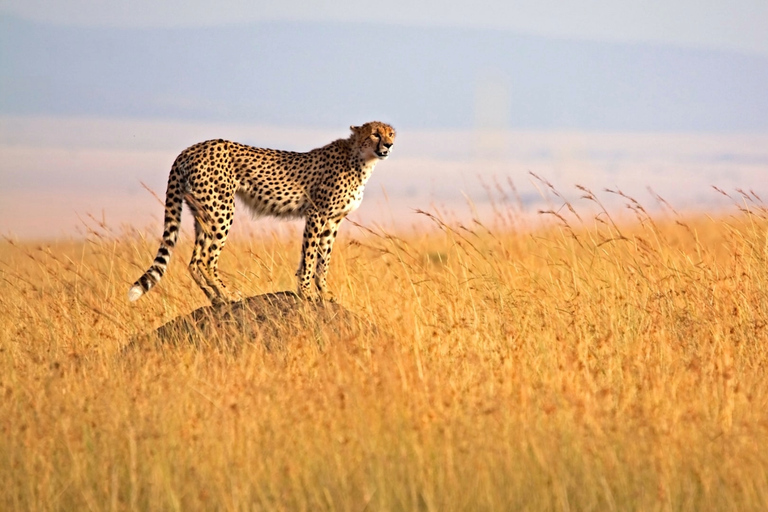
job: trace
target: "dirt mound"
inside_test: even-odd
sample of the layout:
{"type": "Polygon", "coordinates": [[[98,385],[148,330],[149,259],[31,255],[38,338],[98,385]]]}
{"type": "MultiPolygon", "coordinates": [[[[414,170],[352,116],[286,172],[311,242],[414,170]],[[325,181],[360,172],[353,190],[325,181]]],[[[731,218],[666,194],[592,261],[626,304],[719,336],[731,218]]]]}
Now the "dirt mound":
{"type": "Polygon", "coordinates": [[[270,350],[283,347],[287,342],[299,337],[308,337],[319,340],[349,339],[364,334],[378,333],[376,325],[351,312],[335,302],[302,300],[295,293],[286,291],[259,295],[228,304],[204,306],[186,315],[170,321],[152,332],[133,340],[126,348],[187,344],[235,349],[244,343],[260,343],[270,350]]]}

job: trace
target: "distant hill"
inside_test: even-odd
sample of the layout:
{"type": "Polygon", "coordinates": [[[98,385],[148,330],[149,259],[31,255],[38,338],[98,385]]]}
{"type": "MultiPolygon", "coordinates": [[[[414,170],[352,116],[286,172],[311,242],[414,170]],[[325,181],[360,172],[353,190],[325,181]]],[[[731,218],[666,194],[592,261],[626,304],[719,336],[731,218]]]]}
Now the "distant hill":
{"type": "Polygon", "coordinates": [[[500,108],[499,117],[509,128],[644,131],[764,131],[768,129],[768,57],[664,46],[558,40],[490,30],[328,23],[267,23],[221,28],[179,29],[108,29],[57,27],[0,16],[0,114],[119,116],[248,122],[295,126],[335,126],[379,118],[410,128],[469,128],[476,122],[477,108],[500,108]],[[475,95],[491,82],[497,102],[485,106],[475,95]]]}

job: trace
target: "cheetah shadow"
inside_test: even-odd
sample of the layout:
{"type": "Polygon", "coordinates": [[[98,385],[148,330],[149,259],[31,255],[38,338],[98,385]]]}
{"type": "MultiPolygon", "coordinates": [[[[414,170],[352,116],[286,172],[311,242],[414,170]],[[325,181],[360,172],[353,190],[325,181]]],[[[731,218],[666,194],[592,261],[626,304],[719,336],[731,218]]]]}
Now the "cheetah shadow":
{"type": "Polygon", "coordinates": [[[236,351],[247,345],[261,345],[270,351],[283,349],[296,340],[312,340],[322,347],[325,343],[350,342],[364,336],[381,334],[381,330],[372,322],[352,312],[335,302],[302,300],[295,292],[285,291],[252,296],[237,302],[205,306],[170,321],[153,331],[134,338],[123,348],[123,353],[131,351],[190,345],[200,348],[207,347],[229,351],[236,351]]]}

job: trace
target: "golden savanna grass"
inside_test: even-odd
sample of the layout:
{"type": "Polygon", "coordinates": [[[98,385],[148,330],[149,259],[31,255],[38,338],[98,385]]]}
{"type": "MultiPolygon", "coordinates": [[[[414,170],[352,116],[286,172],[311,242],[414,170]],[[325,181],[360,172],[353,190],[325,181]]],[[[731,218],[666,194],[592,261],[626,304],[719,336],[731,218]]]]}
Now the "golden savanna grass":
{"type": "MultiPolygon", "coordinates": [[[[155,233],[115,235],[99,227],[83,242],[28,243],[5,240],[0,253],[0,510],[768,510],[768,210],[749,192],[735,192],[733,210],[717,217],[680,216],[666,206],[653,218],[640,203],[617,194],[630,215],[601,207],[600,200],[618,193],[581,191],[584,197],[570,205],[552,189],[556,201],[540,227],[519,225],[516,207],[500,207],[488,223],[449,223],[436,213],[422,214],[436,229],[423,233],[346,225],[334,253],[330,285],[340,303],[380,328],[351,339],[312,329],[273,351],[244,338],[236,351],[216,346],[144,346],[126,353],[122,349],[134,337],[206,303],[186,271],[191,236],[185,235],[160,286],[134,305],[125,300],[126,289],[148,265],[157,247],[155,233]]],[[[221,258],[226,281],[247,295],[293,288],[299,239],[234,236],[221,258]]]]}

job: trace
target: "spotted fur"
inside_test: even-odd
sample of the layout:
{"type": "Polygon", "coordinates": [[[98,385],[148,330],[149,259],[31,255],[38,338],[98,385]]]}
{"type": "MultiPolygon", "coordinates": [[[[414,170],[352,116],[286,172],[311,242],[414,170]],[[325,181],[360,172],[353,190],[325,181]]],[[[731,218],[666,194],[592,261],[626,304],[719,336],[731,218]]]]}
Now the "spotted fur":
{"type": "Polygon", "coordinates": [[[395,138],[395,130],[383,122],[370,122],[358,127],[352,125],[350,137],[304,153],[258,148],[223,140],[212,140],[196,144],[186,149],[176,158],[170,173],[166,195],[164,227],[161,244],[153,263],[128,291],[128,300],[135,301],[159,282],[166,270],[173,249],[177,243],[183,202],[189,206],[195,220],[195,244],[188,271],[212,303],[226,302],[233,299],[218,275],[218,260],[233,221],[236,196],[256,215],[306,219],[300,264],[297,273],[299,295],[310,297],[313,278],[318,291],[322,295],[328,291],[326,280],[332,247],[342,220],[361,204],[365,185],[378,161],[388,158],[395,138]]]}

